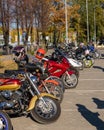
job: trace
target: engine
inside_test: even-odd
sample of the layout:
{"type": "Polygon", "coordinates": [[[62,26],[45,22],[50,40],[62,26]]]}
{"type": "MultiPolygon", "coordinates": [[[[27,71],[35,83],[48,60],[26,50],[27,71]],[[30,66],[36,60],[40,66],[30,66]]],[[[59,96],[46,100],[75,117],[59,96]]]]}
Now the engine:
{"type": "MultiPolygon", "coordinates": [[[[22,95],[22,93],[18,91],[14,92],[10,91],[2,91],[0,94],[0,109],[3,109],[9,111],[7,110],[12,110],[13,111],[14,108],[14,111],[18,108],[21,108],[19,106],[19,102],[20,98],[22,95]]],[[[13,112],[12,112],[12,113],[13,113],[13,112]]]]}

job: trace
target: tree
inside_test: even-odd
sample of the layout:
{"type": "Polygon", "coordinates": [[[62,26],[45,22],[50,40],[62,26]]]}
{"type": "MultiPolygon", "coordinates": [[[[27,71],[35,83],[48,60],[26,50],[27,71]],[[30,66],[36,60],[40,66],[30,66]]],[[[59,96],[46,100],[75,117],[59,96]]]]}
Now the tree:
{"type": "MultiPolygon", "coordinates": [[[[89,24],[89,32],[90,40],[94,39],[94,33],[95,27],[94,22],[96,22],[96,32],[97,38],[98,40],[100,36],[104,35],[104,25],[103,18],[104,20],[103,9],[101,6],[101,5],[104,1],[104,0],[88,0],[88,16],[89,22],[88,20],[89,24]],[[94,21],[94,10],[95,12],[96,21],[94,21]]],[[[73,0],[74,5],[75,4],[79,4],[80,6],[80,8],[78,12],[80,16],[79,25],[80,26],[78,30],[79,34],[79,37],[81,41],[85,41],[86,43],[87,35],[87,24],[86,9],[86,1],[78,0],[73,0]]]]}
{"type": "MultiPolygon", "coordinates": [[[[65,38],[62,39],[63,36],[65,36],[65,27],[66,27],[65,23],[66,25],[65,20],[65,3],[62,1],[58,0],[54,0],[54,2],[51,9],[51,15],[50,20],[51,24],[50,26],[52,30],[53,28],[54,43],[59,42],[64,42],[65,38]]],[[[70,0],[67,2],[67,10],[68,14],[67,12],[68,22],[68,30],[70,34],[71,30],[71,28],[70,30],[72,23],[72,19],[75,20],[79,17],[78,12],[77,12],[79,8],[79,5],[71,5],[70,0]]],[[[73,31],[75,31],[74,29],[73,31]]],[[[69,36],[70,38],[70,35],[69,36]]]]}
{"type": "Polygon", "coordinates": [[[3,33],[5,44],[8,45],[9,41],[9,36],[10,22],[10,5],[11,1],[9,0],[4,0],[6,1],[2,0],[0,2],[0,13],[1,11],[0,15],[0,19],[2,26],[3,33]]]}

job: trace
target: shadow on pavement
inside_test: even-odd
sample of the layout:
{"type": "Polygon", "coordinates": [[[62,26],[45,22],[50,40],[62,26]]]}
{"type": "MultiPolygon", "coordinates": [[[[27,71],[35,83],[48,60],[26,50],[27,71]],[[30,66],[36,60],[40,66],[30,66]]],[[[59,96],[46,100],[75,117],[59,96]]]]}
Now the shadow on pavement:
{"type": "Polygon", "coordinates": [[[98,118],[99,114],[98,112],[95,113],[91,111],[89,109],[88,110],[86,106],[85,108],[85,106],[80,104],[76,104],[76,105],[78,108],[78,110],[81,114],[91,125],[95,126],[97,130],[104,130],[104,121],[102,121],[99,117],[98,118]]]}
{"type": "Polygon", "coordinates": [[[93,66],[93,68],[102,70],[104,73],[104,68],[99,66],[93,66]]]}
{"type": "Polygon", "coordinates": [[[97,98],[92,98],[94,103],[96,103],[98,109],[104,109],[104,101],[97,98]]]}

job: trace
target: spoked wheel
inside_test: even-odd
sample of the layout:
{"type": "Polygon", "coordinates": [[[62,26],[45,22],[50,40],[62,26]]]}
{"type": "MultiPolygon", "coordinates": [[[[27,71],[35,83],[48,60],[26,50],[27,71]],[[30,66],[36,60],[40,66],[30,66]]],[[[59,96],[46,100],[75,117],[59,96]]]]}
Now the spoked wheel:
{"type": "Polygon", "coordinates": [[[63,82],[59,77],[53,76],[49,76],[46,80],[50,79],[53,80],[57,81],[59,84],[59,85],[63,92],[65,92],[65,88],[63,82]]]}
{"type": "Polygon", "coordinates": [[[74,74],[68,76],[66,73],[62,76],[62,80],[64,84],[66,89],[76,88],[75,87],[77,86],[78,82],[78,77],[74,74]]]}
{"type": "Polygon", "coordinates": [[[92,62],[94,61],[90,60],[84,60],[84,66],[85,68],[89,68],[94,64],[92,62]]]}
{"type": "Polygon", "coordinates": [[[59,117],[61,113],[61,109],[60,105],[57,100],[48,96],[44,96],[46,97],[42,97],[36,101],[36,103],[34,109],[32,109],[31,113],[30,113],[33,119],[39,123],[46,124],[51,123],[57,120],[59,117]]]}
{"type": "Polygon", "coordinates": [[[2,111],[1,109],[0,111],[0,130],[12,130],[12,124],[10,119],[7,113],[2,111]]]}
{"type": "Polygon", "coordinates": [[[93,53],[93,58],[96,59],[100,59],[101,57],[101,56],[100,52],[96,51],[93,53]]]}
{"type": "Polygon", "coordinates": [[[63,92],[59,85],[54,84],[49,82],[48,81],[45,85],[49,91],[49,93],[53,95],[58,99],[59,103],[61,103],[63,99],[64,95],[63,96],[63,92]]]}

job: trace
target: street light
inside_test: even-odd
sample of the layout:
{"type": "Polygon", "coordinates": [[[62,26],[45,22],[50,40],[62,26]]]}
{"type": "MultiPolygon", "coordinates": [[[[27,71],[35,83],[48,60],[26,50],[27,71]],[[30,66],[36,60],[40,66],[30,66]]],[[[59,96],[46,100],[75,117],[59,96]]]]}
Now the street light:
{"type": "MultiPolygon", "coordinates": [[[[97,36],[96,23],[96,9],[97,7],[102,7],[100,8],[104,9],[104,3],[100,3],[102,4],[99,6],[100,5],[95,5],[94,8],[94,41],[96,45],[96,36],[97,38],[96,34],[97,36]]],[[[103,12],[103,14],[104,14],[104,13],[103,12]]]]}
{"type": "Polygon", "coordinates": [[[95,13],[96,9],[96,5],[94,8],[94,42],[96,45],[96,11],[95,13]]]}
{"type": "Polygon", "coordinates": [[[88,12],[88,0],[86,0],[86,8],[87,20],[87,43],[89,43],[89,25],[88,12]]]}
{"type": "Polygon", "coordinates": [[[65,0],[65,19],[66,31],[66,43],[68,43],[68,24],[67,11],[67,5],[66,1],[68,0],[65,0]]]}

